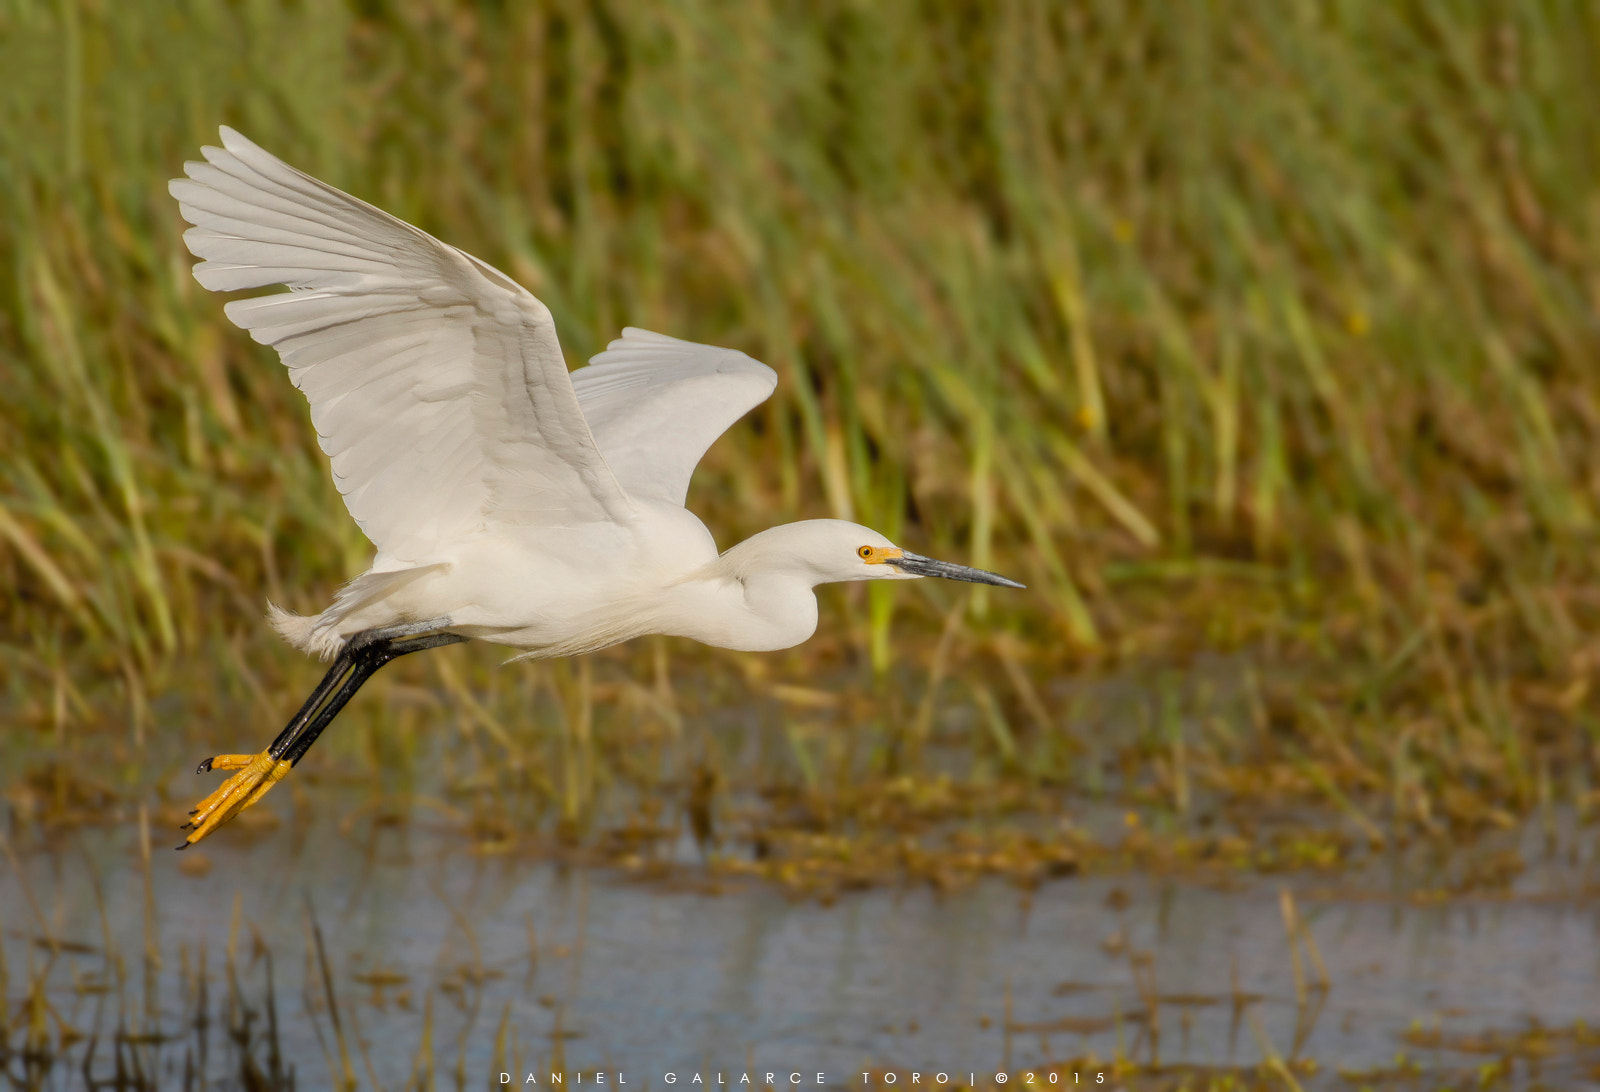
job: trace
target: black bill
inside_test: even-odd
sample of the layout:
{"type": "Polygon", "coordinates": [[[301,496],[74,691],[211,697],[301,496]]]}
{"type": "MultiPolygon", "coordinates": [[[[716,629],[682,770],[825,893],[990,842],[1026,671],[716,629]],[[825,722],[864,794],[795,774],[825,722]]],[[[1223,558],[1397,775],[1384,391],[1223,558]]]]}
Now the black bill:
{"type": "Polygon", "coordinates": [[[1026,588],[1023,584],[991,572],[917,555],[903,550],[900,557],[888,559],[886,563],[908,574],[1015,588],[1026,588]]]}

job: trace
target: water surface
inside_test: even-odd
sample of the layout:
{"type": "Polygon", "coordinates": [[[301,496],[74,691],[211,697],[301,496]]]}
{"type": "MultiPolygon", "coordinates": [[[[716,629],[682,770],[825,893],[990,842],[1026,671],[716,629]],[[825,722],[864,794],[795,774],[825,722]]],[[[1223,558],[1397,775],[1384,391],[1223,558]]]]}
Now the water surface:
{"type": "MultiPolygon", "coordinates": [[[[670,882],[639,882],[617,872],[467,852],[459,838],[405,825],[353,840],[323,823],[210,840],[205,875],[184,872],[184,857],[158,848],[150,864],[155,910],[148,926],[160,959],[146,1020],[144,878],[135,830],[85,830],[48,852],[20,853],[26,885],[8,865],[0,881],[0,914],[13,1010],[52,956],[38,935],[68,942],[49,967],[50,997],[64,1020],[97,1036],[95,1067],[109,1073],[116,1026],[174,1037],[140,1049],[148,1065],[178,1076],[187,1065],[228,1085],[240,1067],[225,1034],[226,964],[235,899],[240,907],[235,959],[239,998],[257,1010],[255,1032],[265,1027],[266,965],[272,963],[279,1049],[305,1088],[325,1085],[336,1049],[311,926],[319,928],[354,1070],[391,1087],[430,1067],[448,1087],[458,1071],[480,1088],[500,1069],[547,1078],[552,1064],[653,1089],[677,1077],[801,1072],[841,1087],[880,1067],[980,1078],[1082,1058],[1253,1065],[1267,1053],[1319,1060],[1323,1073],[1389,1067],[1402,1052],[1422,1066],[1452,1071],[1483,1063],[1469,1036],[1600,1025],[1600,916],[1594,899],[1537,873],[1515,897],[1459,899],[1419,905],[1365,879],[1359,883],[1312,877],[1228,882],[1142,876],[1065,877],[1031,892],[993,881],[943,895],[922,887],[851,892],[832,906],[793,900],[764,885],[713,887],[701,867],[685,865],[670,882]],[[1315,956],[1301,943],[1299,988],[1280,893],[1288,887],[1330,977],[1318,991],[1315,956]],[[73,988],[101,977],[114,987],[91,871],[98,882],[124,983],[103,994],[73,988]],[[214,1023],[195,1031],[202,949],[214,1023]]],[[[1557,1038],[1544,1066],[1563,1088],[1592,1083],[1600,1049],[1557,1038]]],[[[77,1087],[86,1043],[50,1072],[54,1087],[77,1087]]]]}

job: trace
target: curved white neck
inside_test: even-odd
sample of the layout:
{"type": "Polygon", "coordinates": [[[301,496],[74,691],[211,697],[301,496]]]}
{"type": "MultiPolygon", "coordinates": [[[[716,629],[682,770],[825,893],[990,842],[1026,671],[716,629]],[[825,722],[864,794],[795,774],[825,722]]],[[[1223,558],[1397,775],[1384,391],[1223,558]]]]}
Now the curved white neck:
{"type": "Polygon", "coordinates": [[[793,552],[792,524],[767,530],[727,550],[700,574],[670,589],[672,624],[664,632],[689,637],[714,646],[745,651],[773,651],[798,645],[814,635],[818,619],[817,603],[813,588],[820,578],[793,552]]]}

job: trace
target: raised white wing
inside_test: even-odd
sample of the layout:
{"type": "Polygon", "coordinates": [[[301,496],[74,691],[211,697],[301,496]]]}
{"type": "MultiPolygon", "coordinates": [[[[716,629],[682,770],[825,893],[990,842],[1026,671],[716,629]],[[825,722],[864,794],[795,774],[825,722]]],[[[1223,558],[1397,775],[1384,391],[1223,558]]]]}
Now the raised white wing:
{"type": "Polygon", "coordinates": [[[589,427],[605,459],[629,494],[683,504],[694,468],[714,440],[743,415],[771,395],[778,378],[771,368],[736,350],[706,346],[630,327],[585,366],[569,374],[589,427]]]}
{"type": "Polygon", "coordinates": [[[186,163],[187,176],[168,185],[191,229],[183,238],[199,259],[193,275],[208,290],[231,291],[284,283],[292,291],[230,302],[225,313],[259,342],[274,346],[310,405],[312,420],[350,513],[383,556],[413,562],[425,560],[442,544],[492,524],[566,524],[627,517],[633,507],[597,448],[574,393],[547,308],[527,291],[493,268],[366,203],[300,172],[224,126],[223,149],[203,148],[206,163],[186,163]]]}

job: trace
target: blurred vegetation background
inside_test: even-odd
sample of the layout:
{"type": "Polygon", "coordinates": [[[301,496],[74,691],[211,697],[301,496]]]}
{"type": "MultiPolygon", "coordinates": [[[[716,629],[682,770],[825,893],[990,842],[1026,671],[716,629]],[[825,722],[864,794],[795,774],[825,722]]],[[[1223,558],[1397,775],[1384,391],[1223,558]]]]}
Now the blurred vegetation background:
{"type": "MultiPolygon", "coordinates": [[[[1027,594],[878,588],[829,591],[820,638],[788,655],[742,658],[654,640],[578,663],[496,669],[493,651],[445,651],[394,667],[388,697],[357,702],[347,742],[320,748],[388,779],[432,745],[392,742],[450,722],[491,783],[579,813],[588,787],[634,776],[630,731],[683,746],[684,721],[732,701],[777,703],[787,776],[824,817],[848,812],[849,792],[975,778],[1047,791],[1076,786],[1187,810],[1194,800],[1319,800],[1375,839],[1507,825],[1543,806],[1593,811],[1600,730],[1590,691],[1600,664],[1595,508],[1600,498],[1600,113],[1600,10],[1590,3],[993,3],[410,2],[137,4],[0,0],[0,683],[14,810],[52,816],[120,797],[209,753],[263,744],[321,669],[280,647],[262,623],[265,599],[317,610],[370,556],[331,484],[299,393],[193,280],[167,183],[226,122],[289,161],[508,271],[549,304],[574,366],[629,323],[747,351],[780,371],[778,394],[710,451],[689,498],[724,546],[772,523],[823,515],[857,518],[920,550],[1017,575],[1027,594]],[[1149,697],[1119,722],[1083,680],[1146,679],[1149,697]],[[917,746],[939,738],[972,760],[949,775],[917,746]],[[1217,688],[1192,683],[1203,663],[1228,665],[1217,688]]],[[[702,740],[661,776],[702,810],[738,753],[702,740]]]]}

